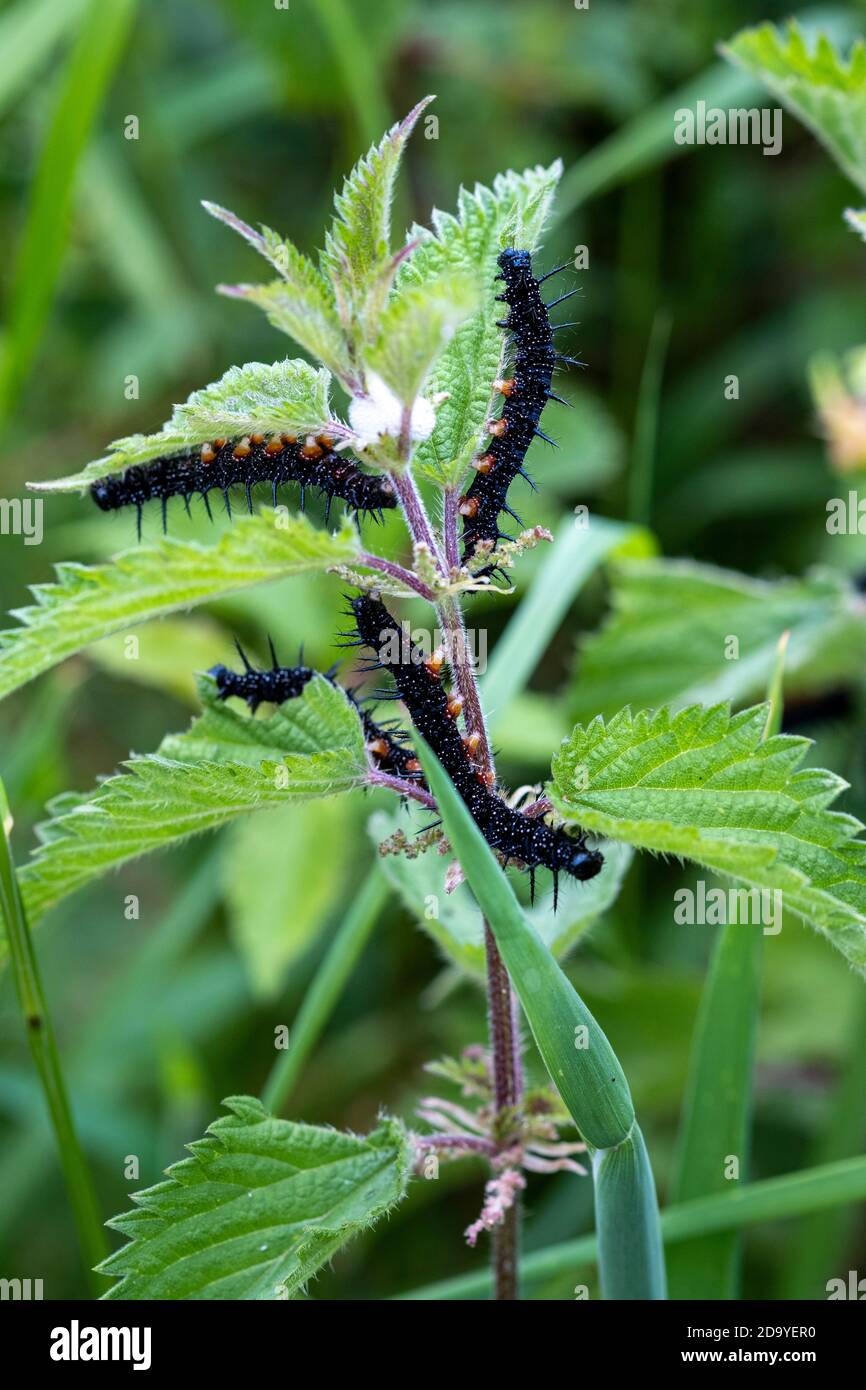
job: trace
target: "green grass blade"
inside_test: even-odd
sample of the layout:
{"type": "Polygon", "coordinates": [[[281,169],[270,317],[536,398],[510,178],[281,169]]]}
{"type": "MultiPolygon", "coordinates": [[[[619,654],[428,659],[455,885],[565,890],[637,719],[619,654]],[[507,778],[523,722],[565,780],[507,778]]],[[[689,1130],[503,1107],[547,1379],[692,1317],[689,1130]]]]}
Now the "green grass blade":
{"type": "MultiPolygon", "coordinates": [[[[746,1175],[752,1107],[753,1068],[759,1010],[763,948],[763,926],[735,921],[724,926],[718,936],[699,1011],[681,1127],[677,1168],[671,1192],[672,1200],[680,1202],[723,1190],[746,1175]]],[[[673,1298],[732,1299],[737,1296],[741,1247],[737,1232],[725,1232],[679,1246],[668,1263],[673,1298]]],[[[784,666],[789,634],[781,636],[767,687],[768,710],[764,740],[778,733],[782,723],[784,666]]]]}
{"type": "Polygon", "coordinates": [[[633,527],[594,516],[588,528],[580,528],[570,515],[560,521],[556,541],[528,592],[510,620],[497,645],[481,684],[481,694],[493,727],[515,697],[523,690],[572,603],[590,576],[610,552],[635,532],[633,527]]]}
{"type": "Polygon", "coordinates": [[[671,317],[668,309],[660,309],[656,312],[651,329],[640,384],[631,453],[628,488],[628,516],[634,524],[649,525],[651,519],[657,432],[664,367],[671,330],[671,317]]]}
{"type": "Polygon", "coordinates": [[[390,893],[390,887],[377,861],[373,866],[336,934],[308,990],[291,1031],[289,1048],[275,1062],[262,1093],[262,1104],[273,1114],[278,1114],[285,1104],[312,1049],[318,1040],[351,973],[379,918],[390,893]]]}
{"type": "Polygon", "coordinates": [[[667,1297],[665,1265],[654,1179],[640,1126],[635,1123],[628,1138],[616,1148],[593,1154],[598,1255],[603,1297],[608,1301],[663,1300],[667,1297]]]}
{"type": "Polygon", "coordinates": [[[9,416],[37,349],[50,308],[66,242],[70,204],[76,172],[108,86],[120,57],[135,7],[135,0],[91,0],[80,24],[76,41],[64,71],[59,95],[42,150],[23,235],[13,274],[3,355],[0,361],[0,420],[9,416]]]}
{"type": "Polygon", "coordinates": [[[653,1179],[643,1140],[636,1122],[627,1082],[608,1040],[533,926],[524,916],[509,883],[440,763],[423,741],[418,741],[418,752],[448,835],[480,908],[491,929],[543,1061],[583,1137],[592,1146],[603,1285],[607,1298],[665,1298],[664,1262],[653,1179]]]}
{"type": "MultiPolygon", "coordinates": [[[[825,1280],[844,1271],[843,1259],[850,1244],[850,1217],[842,1207],[833,1211],[810,1215],[801,1222],[785,1262],[781,1289],[778,1296],[787,1299],[812,1299],[826,1296],[825,1280]]],[[[817,1165],[834,1162],[862,1149],[866,1138],[866,1118],[863,1101],[866,1090],[866,1003],[861,996],[859,1014],[854,1023],[853,1033],[846,1051],[847,1058],[831,1099],[829,1112],[819,1130],[813,1157],[817,1165]]]]}
{"type": "Polygon", "coordinates": [[[17,4],[6,9],[0,18],[0,53],[14,56],[14,61],[5,61],[0,68],[0,116],[26,94],[51,57],[53,51],[77,18],[82,6],[81,0],[18,0],[17,4]]]}
{"type": "Polygon", "coordinates": [[[0,780],[0,908],[5,921],[11,967],[29,1044],[49,1114],[85,1264],[92,1287],[98,1292],[105,1286],[91,1271],[106,1255],[108,1248],[90,1172],[75,1129],[52,1022],[46,1003],[35,953],[25,914],[9,840],[11,821],[5,789],[0,780]]]}
{"type": "Polygon", "coordinates": [[[532,925],[526,919],[508,881],[437,758],[422,739],[418,739],[418,751],[447,833],[479,906],[489,924],[528,1021],[543,1061],[585,1140],[596,1148],[608,1148],[624,1141],[635,1119],[627,1082],[609,1042],[532,925]]]}
{"type": "MultiPolygon", "coordinates": [[[[661,1212],[661,1231],[666,1247],[699,1236],[826,1211],[866,1200],[866,1156],[750,1184],[735,1190],[673,1206],[661,1212]]],[[[594,1263],[599,1252],[595,1235],[586,1235],[525,1256],[520,1272],[526,1285],[571,1272],[577,1266],[594,1263]]],[[[405,1299],[424,1300],[487,1298],[490,1285],[490,1274],[483,1271],[412,1290],[398,1297],[405,1299]]]]}

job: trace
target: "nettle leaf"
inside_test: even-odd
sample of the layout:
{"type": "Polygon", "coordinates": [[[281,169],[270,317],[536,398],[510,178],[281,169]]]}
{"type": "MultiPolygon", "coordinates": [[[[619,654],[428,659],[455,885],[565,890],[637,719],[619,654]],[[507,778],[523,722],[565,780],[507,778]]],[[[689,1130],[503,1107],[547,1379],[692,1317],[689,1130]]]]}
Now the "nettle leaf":
{"type": "Polygon", "coordinates": [[[402,153],[420,115],[433,98],[427,96],[402,121],[395,124],[378,145],[374,145],[346,178],[341,192],[335,195],[336,216],[326,236],[321,261],[322,274],[333,284],[342,323],[351,340],[369,341],[371,334],[378,331],[378,325],[368,320],[368,301],[371,297],[379,304],[382,299],[381,279],[389,270],[391,209],[396,178],[402,153]]]}
{"type": "Polygon", "coordinates": [[[365,354],[366,365],[380,377],[404,405],[411,406],[422,390],[431,368],[456,331],[476,309],[480,296],[478,284],[468,275],[460,272],[444,272],[429,282],[407,286],[391,300],[380,317],[380,331],[375,343],[365,354]]]}
{"type": "Polygon", "coordinates": [[[94,641],[157,617],[216,599],[256,584],[351,561],[359,553],[358,531],[347,516],[338,532],[319,531],[304,516],[266,510],[254,516],[239,517],[213,546],[166,537],[122,553],[108,564],[91,567],[69,562],[56,565],[57,583],[32,586],[36,605],[12,611],[24,626],[0,632],[0,698],[94,641]]]}
{"type": "Polygon", "coordinates": [[[353,851],[354,800],[343,797],[294,804],[235,822],[228,830],[220,863],[229,929],[257,998],[274,999],[283,989],[290,970],[314,942],[330,915],[338,911],[346,886],[346,876],[353,851]]]}
{"type": "Polygon", "coordinates": [[[204,1138],[187,1146],[192,1155],[166,1170],[167,1180],[133,1195],[136,1209],[107,1223],[130,1240],[100,1265],[98,1271],[120,1280],[104,1297],[122,1300],[276,1300],[294,1297],[346,1242],[386,1215],[406,1194],[413,1155],[411,1141],[398,1121],[386,1117],[374,1132],[364,1137],[275,1118],[253,1097],[231,1096],[222,1103],[231,1112],[210,1125],[204,1138]]]}
{"type": "MultiPolygon", "coordinates": [[[[462,882],[450,893],[446,891],[445,876],[455,857],[451,851],[443,856],[434,845],[412,859],[401,853],[384,855],[381,860],[383,871],[408,910],[449,959],[468,974],[484,980],[486,968],[482,916],[466,883],[462,882]]],[[[552,890],[545,891],[544,875],[539,875],[535,906],[529,906],[527,875],[517,870],[508,870],[512,886],[525,898],[524,913],[555,957],[562,960],[617,898],[633,854],[628,846],[611,842],[601,845],[606,861],[601,873],[585,884],[563,875],[560,881],[558,911],[552,912],[552,890]]],[[[369,819],[369,832],[377,845],[399,830],[411,838],[430,821],[430,812],[415,805],[400,813],[377,812],[369,819]]]]}
{"type": "Polygon", "coordinates": [[[859,971],[866,973],[866,841],[855,838],[863,827],[855,818],[826,808],[848,785],[832,772],[799,766],[811,744],[807,739],[778,735],[764,740],[769,706],[761,705],[732,716],[725,705],[708,708],[693,706],[678,713],[623,710],[607,723],[600,717],[575,729],[553,761],[553,799],[561,813],[584,828],[656,853],[677,855],[758,889],[781,890],[784,906],[825,934],[859,971]]]}
{"type": "Polygon", "coordinates": [[[611,566],[613,611],[605,626],[583,642],[570,708],[575,720],[588,720],[596,714],[612,715],[628,701],[639,707],[682,706],[694,703],[712,704],[727,699],[738,705],[760,697],[765,692],[782,632],[791,631],[785,666],[786,694],[809,694],[858,677],[866,663],[866,603],[846,581],[826,571],[798,580],[763,581],[691,561],[623,560],[611,566]]]}
{"type": "Polygon", "coordinates": [[[811,53],[803,32],[792,20],[783,34],[769,23],[742,31],[720,49],[723,55],[759,79],[823,143],[840,167],[862,192],[866,192],[866,45],[860,38],[853,44],[847,63],[837,54],[828,38],[820,33],[811,53]]]}
{"type": "Polygon", "coordinates": [[[251,716],[240,702],[219,699],[214,679],[208,674],[199,677],[197,684],[203,711],[185,733],[167,735],[160,747],[160,752],[173,759],[194,761],[239,762],[255,768],[264,760],[289,754],[308,755],[333,750],[349,755],[349,761],[355,770],[366,766],[364,733],[357,707],[348,700],[343,690],[319,674],[306,684],[300,696],[274,708],[270,714],[251,716]]]}
{"type": "Polygon", "coordinates": [[[217,698],[213,679],[203,676],[199,684],[205,710],[185,734],[166,736],[156,754],[130,758],[121,772],[103,781],[89,794],[66,793],[48,804],[52,819],[36,827],[40,845],[18,874],[31,926],[63,897],[124,863],[197,834],[217,828],[247,813],[354,790],[362,784],[367,768],[361,719],[342,693],[322,677],[313,679],[299,698],[285,704],[265,719],[239,713],[217,698]]]}
{"type": "Polygon", "coordinates": [[[299,359],[288,359],[272,364],[253,363],[230,368],[218,382],[193,392],[186,402],[175,406],[170,419],[159,432],[149,435],[134,435],[112,442],[109,456],[92,462],[79,472],[60,479],[28,484],[33,490],[51,492],[79,492],[95,480],[113,472],[222,437],[230,438],[253,433],[322,431],[332,425],[329,398],[330,373],[325,369],[316,369],[299,359]]]}
{"type": "Polygon", "coordinates": [[[414,226],[410,235],[420,243],[398,272],[397,286],[400,291],[427,283],[446,272],[468,273],[481,287],[481,303],[477,312],[456,333],[436,363],[426,386],[429,394],[446,392],[449,398],[438,408],[435,428],[430,438],[418,446],[414,465],[441,485],[457,486],[478,446],[494,405],[492,383],[501,372],[506,342],[495,322],[502,317],[502,306],[497,303],[496,259],[502,247],[510,244],[533,250],[538,242],[563,168],[559,160],[547,169],[539,167],[518,174],[512,171],[497,176],[491,189],[478,185],[472,193],[461,188],[456,216],[433,210],[433,232],[414,226]]]}
{"type": "Polygon", "coordinates": [[[234,214],[218,205],[206,201],[202,204],[210,214],[237,232],[277,270],[280,278],[268,284],[218,285],[218,292],[229,297],[247,300],[265,311],[271,323],[324,363],[349,388],[355,380],[345,338],[337,311],[333,290],[316,266],[290,242],[264,224],[259,233],[234,214]]]}

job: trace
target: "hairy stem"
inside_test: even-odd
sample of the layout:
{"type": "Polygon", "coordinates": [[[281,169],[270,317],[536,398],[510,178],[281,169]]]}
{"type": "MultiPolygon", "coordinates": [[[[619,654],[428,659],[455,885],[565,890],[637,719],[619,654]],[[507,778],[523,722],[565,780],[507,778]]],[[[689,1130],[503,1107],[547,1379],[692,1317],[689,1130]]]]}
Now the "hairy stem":
{"type": "MultiPolygon", "coordinates": [[[[514,1113],[522,1092],[522,1071],[515,1003],[508,974],[489,926],[485,923],[489,1028],[493,1065],[495,1121],[498,1148],[500,1152],[509,1147],[514,1113]]],[[[520,1220],[520,1202],[518,1196],[505,1214],[503,1221],[493,1230],[493,1258],[494,1298],[500,1301],[512,1301],[518,1298],[518,1275],[520,1220]]]]}
{"type": "Polygon", "coordinates": [[[357,562],[367,568],[374,569],[386,574],[393,578],[418,594],[429,602],[435,602],[435,593],[413,573],[402,566],[386,559],[363,551],[358,558],[357,562]]]}
{"type": "Polygon", "coordinates": [[[408,797],[417,801],[428,809],[436,810],[436,802],[430,793],[416,783],[396,776],[376,768],[369,768],[366,778],[366,785],[371,786],[385,787],[396,792],[400,795],[408,797]]]}
{"type": "Polygon", "coordinates": [[[390,473],[389,477],[396,493],[413,540],[427,546],[444,577],[446,571],[433,529],[422,498],[418,490],[408,466],[403,473],[390,473]]]}

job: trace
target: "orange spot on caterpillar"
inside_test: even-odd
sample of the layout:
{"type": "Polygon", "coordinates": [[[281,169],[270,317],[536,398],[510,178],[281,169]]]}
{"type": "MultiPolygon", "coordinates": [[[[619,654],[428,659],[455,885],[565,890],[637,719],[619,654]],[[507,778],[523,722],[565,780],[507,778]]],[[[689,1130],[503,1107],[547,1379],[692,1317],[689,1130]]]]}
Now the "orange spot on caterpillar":
{"type": "Polygon", "coordinates": [[[496,775],[490,768],[481,774],[481,779],[486,786],[491,789],[495,786],[496,780],[496,775]]]}
{"type": "Polygon", "coordinates": [[[408,760],[405,765],[405,769],[407,772],[416,773],[422,771],[420,762],[417,759],[413,758],[408,760]]]}
{"type": "Polygon", "coordinates": [[[438,677],[441,671],[445,661],[445,654],[443,648],[437,648],[424,663],[427,669],[433,676],[438,677]]]}
{"type": "Polygon", "coordinates": [[[321,448],[331,450],[334,445],[334,441],[333,437],[326,434],[321,434],[316,437],[318,443],[323,447],[321,448]]]}
{"type": "Polygon", "coordinates": [[[261,445],[264,441],[265,435],[260,433],[256,433],[249,436],[250,442],[255,445],[261,445]]]}
{"type": "Polygon", "coordinates": [[[284,447],[281,435],[272,435],[268,441],[266,448],[266,453],[273,455],[282,452],[284,447]]]}
{"type": "Polygon", "coordinates": [[[493,436],[497,438],[504,436],[507,431],[508,423],[504,416],[497,419],[490,421],[488,425],[489,433],[493,436]]]}
{"type": "Polygon", "coordinates": [[[317,443],[314,436],[309,435],[300,450],[300,454],[304,458],[313,460],[321,458],[324,451],[321,446],[317,443]]]}
{"type": "Polygon", "coordinates": [[[508,379],[496,379],[493,384],[493,389],[499,392],[506,397],[510,397],[516,389],[516,378],[513,377],[508,379]]]}
{"type": "Polygon", "coordinates": [[[387,741],[383,738],[378,738],[365,745],[368,751],[375,756],[379,757],[383,757],[387,755],[389,748],[387,741]]]}
{"type": "Polygon", "coordinates": [[[480,745],[481,741],[481,737],[478,732],[475,732],[463,738],[464,744],[468,751],[470,756],[474,756],[480,745]]]}
{"type": "Polygon", "coordinates": [[[226,437],[221,437],[213,440],[213,446],[216,450],[220,450],[226,445],[227,441],[226,437]]]}
{"type": "Polygon", "coordinates": [[[476,471],[484,475],[490,473],[494,466],[496,461],[494,455],[489,453],[485,453],[473,461],[473,466],[476,471]]]}
{"type": "Polygon", "coordinates": [[[241,459],[249,456],[251,449],[249,437],[243,437],[235,447],[232,454],[233,458],[237,459],[241,459]]]}
{"type": "Polygon", "coordinates": [[[476,517],[479,505],[477,498],[471,497],[464,497],[461,501],[459,508],[459,514],[465,517],[472,519],[476,517]]]}
{"type": "Polygon", "coordinates": [[[201,460],[202,464],[207,465],[213,462],[216,457],[216,452],[210,443],[202,444],[201,451],[201,460]]]}
{"type": "Polygon", "coordinates": [[[281,436],[285,445],[295,445],[297,442],[297,435],[285,433],[281,436]]]}
{"type": "Polygon", "coordinates": [[[447,708],[450,716],[456,719],[462,713],[463,707],[463,700],[459,697],[452,697],[448,702],[447,708]]]}

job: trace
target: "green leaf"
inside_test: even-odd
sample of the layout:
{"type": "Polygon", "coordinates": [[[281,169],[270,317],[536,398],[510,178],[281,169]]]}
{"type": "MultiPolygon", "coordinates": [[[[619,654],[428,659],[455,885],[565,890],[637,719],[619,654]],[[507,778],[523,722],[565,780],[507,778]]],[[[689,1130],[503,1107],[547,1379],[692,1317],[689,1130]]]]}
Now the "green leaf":
{"type": "Polygon", "coordinates": [[[421,243],[399,269],[397,283],[399,289],[423,285],[446,272],[467,273],[483,288],[480,309],[457,332],[437,362],[426,385],[429,394],[448,392],[448,399],[439,407],[434,433],[416,449],[415,466],[438,483],[456,487],[478,447],[494,404],[492,382],[500,373],[504,352],[504,338],[495,321],[501,317],[501,305],[497,305],[496,258],[505,244],[532,250],[537,246],[563,168],[558,160],[548,169],[537,167],[520,174],[510,171],[496,177],[492,189],[478,185],[472,193],[461,188],[456,216],[433,210],[433,232],[414,226],[410,235],[421,243]]]}
{"type": "MultiPolygon", "coordinates": [[[[387,854],[380,859],[383,871],[409,911],[450,960],[479,981],[486,976],[482,915],[465,881],[448,893],[444,878],[454,856],[441,856],[433,846],[412,860],[403,854],[387,854]]],[[[563,959],[617,898],[632,858],[629,847],[611,842],[601,846],[606,859],[602,872],[585,884],[564,876],[560,883],[558,911],[551,911],[551,893],[540,891],[535,905],[523,907],[525,915],[556,959],[563,959]]],[[[430,819],[429,812],[413,808],[407,813],[376,812],[369,822],[370,835],[378,844],[399,829],[410,837],[430,819]]],[[[514,870],[515,882],[526,877],[514,870]]]]}
{"type": "Polygon", "coordinates": [[[587,720],[599,713],[610,717],[628,701],[638,707],[673,706],[729,700],[738,705],[763,695],[782,632],[791,630],[785,669],[786,694],[811,694],[858,677],[866,661],[866,611],[858,594],[841,578],[826,572],[799,579],[764,581],[689,561],[622,559],[612,567],[612,614],[601,631],[583,642],[571,707],[574,719],[587,720]]]}
{"type": "Polygon", "coordinates": [[[378,331],[378,323],[368,322],[367,309],[371,295],[381,304],[381,286],[376,283],[389,273],[391,208],[397,172],[404,148],[420,115],[433,98],[427,96],[404,119],[393,126],[378,145],[372,146],[346,179],[341,192],[334,197],[336,216],[326,236],[321,261],[322,272],[334,287],[342,323],[351,340],[369,341],[372,333],[378,331]]]}
{"type": "Polygon", "coordinates": [[[594,1185],[599,1267],[603,1297],[607,1300],[625,1301],[644,1300],[663,1300],[667,1297],[665,1265],[654,1180],[643,1136],[636,1122],[628,1137],[613,1149],[595,1152],[592,1157],[594,1185]]]}
{"type": "Polygon", "coordinates": [[[379,336],[365,355],[366,365],[380,376],[404,405],[411,406],[422,390],[432,366],[456,331],[476,309],[479,298],[478,285],[465,273],[447,271],[425,283],[409,285],[391,299],[381,316],[379,336]]]}
{"type": "Polygon", "coordinates": [[[222,437],[232,438],[253,433],[321,431],[330,423],[329,387],[330,375],[326,369],[316,369],[299,359],[287,359],[273,364],[252,363],[229,369],[219,381],[192,393],[186,403],[176,405],[169,420],[157,434],[131,436],[112,442],[110,455],[89,463],[82,471],[64,478],[29,484],[34,490],[52,492],[82,491],[91,482],[113,472],[222,437]]]}
{"type": "Polygon", "coordinates": [[[861,191],[866,192],[866,45],[860,38],[853,44],[847,63],[838,55],[827,37],[820,33],[811,52],[804,34],[796,22],[790,21],[784,34],[769,23],[739,32],[721,51],[726,58],[761,80],[778,99],[807,126],[828,150],[839,166],[861,191]]]}
{"type": "Polygon", "coordinates": [[[57,583],[33,586],[37,605],[12,611],[24,626],[0,633],[0,698],[94,641],[165,614],[185,610],[255,584],[351,561],[359,551],[357,532],[349,517],[335,534],[316,529],[305,517],[267,511],[251,517],[241,517],[212,547],[167,537],[122,553],[110,564],[90,567],[68,562],[56,566],[57,583]]]}
{"type": "Polygon", "coordinates": [[[286,333],[327,367],[349,388],[355,379],[333,292],[326,279],[312,262],[290,242],[265,225],[258,233],[234,214],[216,204],[206,201],[202,204],[210,214],[237,232],[279,272],[279,278],[267,284],[219,285],[219,292],[229,297],[247,300],[264,310],[273,326],[286,333]]]}
{"type": "Polygon", "coordinates": [[[779,735],[763,741],[768,706],[759,706],[732,716],[725,705],[707,709],[695,705],[678,713],[623,710],[607,723],[599,716],[586,727],[578,726],[553,761],[553,799],[560,812],[584,828],[643,849],[689,859],[757,890],[781,890],[785,907],[824,933],[858,969],[866,973],[866,842],[855,838],[863,826],[854,818],[826,808],[847,785],[833,773],[817,769],[799,769],[810,740],[779,735]]]}
{"type": "Polygon", "coordinates": [[[596,1148],[614,1147],[628,1136],[635,1118],[627,1081],[606,1037],[537,932],[526,919],[508,881],[435,754],[419,738],[418,753],[449,838],[479,906],[489,924],[549,1074],[585,1140],[596,1148]]]}
{"type": "Polygon", "coordinates": [[[287,754],[308,755],[340,750],[351,766],[345,773],[354,780],[358,770],[366,768],[363,727],[356,706],[349,701],[341,688],[319,675],[306,685],[300,697],[284,703],[267,716],[250,716],[246,711],[218,698],[213,678],[208,675],[199,678],[198,685],[203,711],[186,733],[166,735],[159,752],[174,760],[189,761],[237,762],[256,768],[264,761],[287,754]]]}
{"type": "Polygon", "coordinates": [[[239,714],[217,698],[213,681],[203,677],[200,686],[206,708],[186,734],[166,736],[156,754],[130,758],[124,771],[101,782],[91,794],[64,793],[48,805],[53,818],[37,827],[40,846],[19,873],[25,904],[32,924],[63,897],[126,862],[234,820],[247,812],[285,807],[287,803],[335,795],[361,786],[366,769],[361,722],[342,692],[320,677],[309,683],[301,697],[283,705],[268,719],[239,714]]]}
{"type": "Polygon", "coordinates": [[[352,804],[344,799],[329,799],[301,805],[289,805],[261,816],[240,820],[229,829],[221,864],[230,932],[240,954],[257,998],[272,999],[283,989],[289,969],[303,956],[342,898],[352,841],[352,804]],[[322,854],[322,845],[328,845],[328,854],[322,854]]]}
{"type": "Polygon", "coordinates": [[[205,1138],[187,1146],[192,1156],[168,1168],[165,1181],[134,1195],[135,1209],[107,1223],[130,1239],[98,1269],[121,1280],[105,1298],[129,1300],[273,1300],[289,1298],[301,1292],[309,1280],[345,1243],[388,1213],[405,1194],[411,1162],[411,1143],[399,1122],[387,1118],[366,1138],[275,1118],[253,1097],[233,1096],[222,1102],[230,1112],[209,1126],[205,1138]]]}

